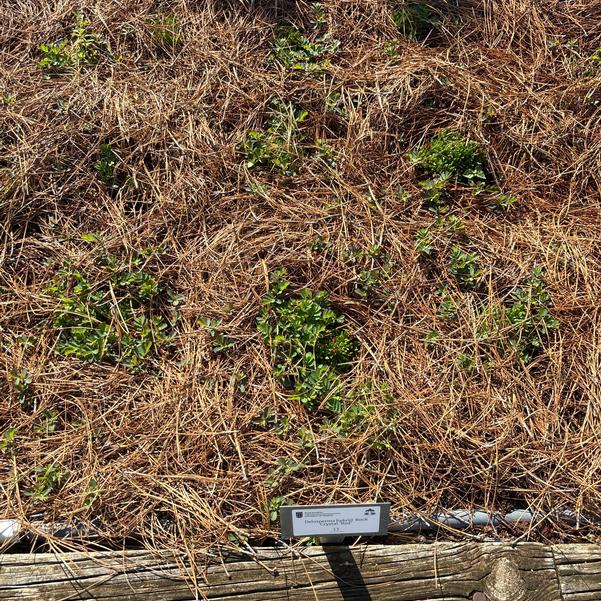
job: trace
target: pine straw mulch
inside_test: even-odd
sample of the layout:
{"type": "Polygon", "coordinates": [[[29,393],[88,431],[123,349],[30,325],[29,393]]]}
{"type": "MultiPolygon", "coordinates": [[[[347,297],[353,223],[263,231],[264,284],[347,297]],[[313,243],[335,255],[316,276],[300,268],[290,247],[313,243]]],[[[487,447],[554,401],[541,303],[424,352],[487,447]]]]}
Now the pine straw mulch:
{"type": "Polygon", "coordinates": [[[9,518],[94,522],[107,540],[135,536],[148,544],[193,552],[247,533],[256,541],[278,536],[265,506],[277,495],[297,504],[383,500],[392,502],[393,515],[480,507],[494,512],[525,506],[545,515],[526,534],[533,540],[573,540],[601,534],[599,526],[577,532],[555,521],[553,511],[593,512],[601,506],[601,321],[600,70],[589,59],[601,45],[600,4],[589,1],[488,0],[434,4],[444,18],[437,32],[422,44],[403,38],[394,27],[387,2],[376,0],[324,1],[325,27],[342,43],[324,73],[312,76],[269,61],[275,27],[286,20],[308,28],[313,8],[306,2],[173,1],[127,0],[117,3],[15,0],[0,7],[0,155],[2,242],[1,292],[2,382],[0,433],[16,428],[15,439],[0,455],[0,514],[9,518]],[[270,351],[257,332],[256,322],[271,271],[286,267],[292,290],[326,290],[359,345],[352,369],[341,377],[346,391],[362,389],[376,409],[393,398],[397,417],[388,448],[374,449],[381,427],[377,410],[346,437],[320,429],[327,411],[306,411],[273,376],[270,351]],[[104,361],[91,364],[57,352],[56,299],[47,290],[66,259],[89,278],[100,278],[97,257],[112,254],[127,262],[140,250],[158,248],[145,254],[145,269],[182,299],[176,337],[141,371],[104,361]],[[437,217],[423,208],[415,168],[406,153],[448,126],[485,146],[491,171],[502,190],[520,199],[509,212],[491,211],[466,190],[458,190],[451,211],[465,226],[456,233],[436,235],[436,254],[423,258],[415,250],[416,230],[433,225],[437,217]],[[559,328],[549,333],[541,352],[526,365],[491,346],[486,364],[479,360],[481,304],[500,305],[540,266],[559,328]],[[307,146],[322,138],[335,150],[335,166],[309,153],[293,176],[247,167],[238,147],[246,132],[263,127],[273,97],[309,111],[302,127],[307,146]],[[113,59],[48,77],[38,66],[40,44],[69,35],[77,9],[83,9],[92,30],[106,40],[113,59]],[[460,291],[449,274],[448,255],[454,244],[479,255],[483,271],[475,290],[460,291]],[[118,156],[118,171],[129,183],[114,191],[101,182],[94,166],[107,142],[118,156]],[[157,42],[152,25],[158,13],[176,14],[183,40],[173,49],[157,42]],[[36,468],[55,464],[65,476],[42,503],[27,495],[35,485],[36,468]],[[443,283],[460,309],[454,321],[438,315],[443,283]],[[229,348],[214,353],[214,339],[198,319],[216,319],[229,348]],[[386,279],[359,295],[362,272],[384,268],[386,279]],[[287,435],[255,419],[268,408],[274,420],[290,419],[287,435]],[[268,486],[280,458],[302,464],[268,486]],[[313,433],[315,444],[302,447],[297,434],[302,427],[313,433]],[[20,395],[14,383],[18,373],[31,377],[20,395]],[[338,112],[326,109],[331,92],[340,94],[338,112]],[[386,52],[385,40],[399,40],[395,57],[386,52]],[[440,333],[435,346],[423,341],[432,329],[440,333]],[[457,357],[476,357],[466,369],[457,357]]]}

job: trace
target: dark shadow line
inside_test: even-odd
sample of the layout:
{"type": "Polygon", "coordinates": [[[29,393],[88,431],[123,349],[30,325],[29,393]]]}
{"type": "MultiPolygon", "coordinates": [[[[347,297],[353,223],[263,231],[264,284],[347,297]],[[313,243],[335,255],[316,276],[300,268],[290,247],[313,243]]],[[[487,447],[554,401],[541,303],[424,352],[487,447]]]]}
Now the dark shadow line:
{"type": "Polygon", "coordinates": [[[348,546],[330,546],[324,545],[323,549],[333,574],[337,581],[341,596],[344,601],[371,601],[371,597],[368,589],[353,555],[348,546]]]}

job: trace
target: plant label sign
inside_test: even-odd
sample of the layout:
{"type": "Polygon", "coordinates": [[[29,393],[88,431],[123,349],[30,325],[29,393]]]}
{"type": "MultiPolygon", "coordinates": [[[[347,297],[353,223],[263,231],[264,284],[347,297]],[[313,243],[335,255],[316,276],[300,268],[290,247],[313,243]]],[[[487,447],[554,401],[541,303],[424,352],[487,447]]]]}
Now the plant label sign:
{"type": "Polygon", "coordinates": [[[374,503],[368,504],[333,505],[291,506],[281,506],[280,511],[280,521],[282,538],[313,536],[325,537],[332,536],[336,537],[369,535],[374,536],[385,536],[388,532],[388,527],[390,511],[390,503],[374,503]]]}

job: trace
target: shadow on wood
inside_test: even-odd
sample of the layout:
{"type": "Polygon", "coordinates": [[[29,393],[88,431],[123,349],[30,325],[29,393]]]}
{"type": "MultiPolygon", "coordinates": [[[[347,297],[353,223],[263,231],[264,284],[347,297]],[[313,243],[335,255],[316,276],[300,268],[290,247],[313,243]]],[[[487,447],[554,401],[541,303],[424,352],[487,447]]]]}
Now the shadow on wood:
{"type": "Polygon", "coordinates": [[[323,546],[324,552],[334,576],[339,586],[341,598],[345,601],[351,601],[359,599],[367,601],[372,601],[369,591],[362,576],[361,571],[357,563],[353,554],[348,547],[333,547],[323,546]]]}

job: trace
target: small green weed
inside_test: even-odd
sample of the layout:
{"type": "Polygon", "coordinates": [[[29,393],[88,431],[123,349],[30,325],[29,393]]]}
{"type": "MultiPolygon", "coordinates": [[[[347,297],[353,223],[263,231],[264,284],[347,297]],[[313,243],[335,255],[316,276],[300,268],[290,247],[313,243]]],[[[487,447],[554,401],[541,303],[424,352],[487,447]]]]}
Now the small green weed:
{"type": "MultiPolygon", "coordinates": [[[[523,285],[516,289],[511,296],[510,302],[506,306],[486,303],[480,303],[476,336],[477,344],[472,352],[466,352],[464,348],[457,354],[456,363],[459,368],[465,371],[472,371],[479,365],[488,370],[494,363],[496,357],[505,355],[514,357],[522,364],[527,364],[543,350],[551,332],[559,328],[559,322],[552,313],[550,296],[544,287],[543,271],[537,266],[523,285]]],[[[446,290],[442,288],[443,301],[440,306],[438,314],[442,317],[456,319],[459,308],[446,290]]],[[[434,346],[440,339],[440,333],[433,331],[423,339],[430,346],[434,346]]]]}
{"type": "Polygon", "coordinates": [[[253,425],[257,426],[263,429],[267,429],[276,423],[276,419],[271,408],[267,407],[262,409],[260,413],[252,419],[253,425]]]}
{"type": "Polygon", "coordinates": [[[396,428],[396,412],[394,408],[394,400],[385,384],[379,385],[372,382],[366,382],[355,387],[349,394],[345,402],[341,404],[338,414],[333,421],[324,420],[324,431],[332,432],[344,438],[348,438],[366,433],[370,434],[369,445],[376,450],[391,449],[391,444],[389,438],[396,428]]]}
{"type": "Polygon", "coordinates": [[[87,509],[91,508],[94,503],[100,498],[101,491],[97,480],[92,477],[89,481],[85,496],[83,501],[82,506],[87,509]]]}
{"type": "Polygon", "coordinates": [[[424,40],[440,23],[439,19],[428,4],[422,3],[410,3],[399,6],[397,1],[395,6],[392,11],[392,18],[397,28],[402,35],[415,40],[424,40]]]}
{"type": "Polygon", "coordinates": [[[451,249],[450,258],[450,272],[455,278],[461,290],[469,290],[474,288],[482,274],[482,270],[479,264],[480,257],[477,254],[464,252],[461,248],[456,246],[451,249]]]}
{"type": "Polygon", "coordinates": [[[517,197],[510,195],[504,194],[500,192],[496,192],[492,197],[489,206],[493,210],[499,212],[506,212],[514,206],[518,201],[517,197]]]}
{"type": "Polygon", "coordinates": [[[427,143],[408,155],[421,171],[438,181],[459,181],[463,183],[472,184],[486,180],[485,170],[486,158],[485,154],[479,143],[464,139],[458,132],[451,130],[442,130],[427,143]]]}
{"type": "Polygon", "coordinates": [[[38,423],[35,424],[32,429],[34,434],[46,437],[55,432],[56,429],[60,421],[58,414],[54,409],[46,409],[42,414],[38,423]]]}
{"type": "Polygon", "coordinates": [[[273,60],[277,60],[283,67],[316,75],[323,73],[328,67],[330,63],[330,56],[339,50],[340,42],[327,34],[317,36],[313,41],[307,37],[295,26],[291,25],[278,28],[273,44],[271,56],[273,60]]]}
{"type": "Polygon", "coordinates": [[[16,105],[17,101],[17,96],[13,94],[7,93],[5,94],[1,94],[0,97],[0,103],[1,103],[7,106],[12,106],[16,105]]]}
{"type": "Polygon", "coordinates": [[[484,182],[477,182],[472,189],[472,194],[475,196],[485,193],[488,200],[488,208],[498,213],[504,213],[508,211],[518,202],[517,197],[503,193],[497,185],[488,185],[484,182]]]}
{"type": "Polygon", "coordinates": [[[126,264],[113,255],[102,255],[98,260],[99,273],[93,279],[77,270],[68,262],[60,269],[46,292],[58,302],[55,308],[53,326],[58,329],[57,351],[66,356],[74,356],[84,361],[95,362],[104,361],[134,369],[157,354],[160,348],[171,342],[175,334],[175,325],[179,315],[176,309],[171,309],[169,319],[157,311],[161,288],[156,278],[143,269],[144,257],[135,255],[126,264]]]}
{"type": "Polygon", "coordinates": [[[342,117],[348,117],[348,110],[344,104],[344,99],[341,92],[331,92],[326,96],[325,103],[325,107],[326,111],[333,113],[342,117]]]}
{"type": "Polygon", "coordinates": [[[280,508],[286,500],[285,496],[278,495],[273,497],[269,499],[267,509],[269,516],[269,522],[277,522],[279,516],[279,512],[280,508]]]}
{"type": "Polygon", "coordinates": [[[456,364],[458,368],[464,371],[468,372],[474,370],[476,366],[476,363],[473,357],[466,353],[462,352],[457,355],[456,364]]]}
{"type": "Polygon", "coordinates": [[[35,471],[35,481],[33,487],[25,490],[24,494],[32,498],[37,503],[42,503],[47,501],[52,493],[59,489],[62,486],[68,475],[68,470],[54,461],[53,463],[38,466],[35,471]]]}
{"type": "Polygon", "coordinates": [[[183,38],[182,34],[182,30],[179,18],[174,14],[158,14],[153,16],[150,26],[153,38],[157,43],[166,48],[172,50],[181,44],[183,38]]]}
{"type": "Polygon", "coordinates": [[[458,232],[464,230],[464,224],[462,220],[455,215],[441,216],[439,215],[434,223],[426,228],[421,228],[416,231],[416,237],[415,248],[418,253],[423,256],[430,256],[434,254],[436,250],[436,244],[439,239],[443,237],[451,238],[458,232]]]}
{"type": "Polygon", "coordinates": [[[32,404],[32,376],[27,368],[22,368],[11,372],[10,373],[10,381],[12,389],[17,396],[21,404],[30,408],[32,404]]]}
{"type": "Polygon", "coordinates": [[[424,343],[428,346],[434,346],[439,343],[442,337],[440,332],[436,330],[429,330],[426,334],[424,338],[422,339],[424,343]]]}
{"type": "Polygon", "coordinates": [[[315,442],[313,434],[311,430],[301,426],[298,430],[299,441],[298,443],[301,448],[306,449],[313,449],[315,445],[315,442]]]}
{"type": "Polygon", "coordinates": [[[285,478],[300,470],[304,469],[307,465],[305,461],[298,461],[292,458],[279,458],[276,460],[277,466],[271,473],[266,481],[266,485],[270,488],[277,488],[285,478]]]}
{"type": "Polygon", "coordinates": [[[322,26],[327,23],[326,16],[324,10],[323,2],[312,2],[311,7],[313,11],[313,18],[311,22],[314,29],[322,26]]]}
{"type": "Polygon", "coordinates": [[[431,232],[429,228],[419,228],[416,233],[416,237],[415,248],[417,252],[421,255],[429,256],[433,253],[434,249],[434,240],[431,232]]]}
{"type": "Polygon", "coordinates": [[[450,215],[448,216],[437,220],[436,225],[439,230],[443,231],[446,235],[451,236],[459,232],[464,230],[465,226],[464,222],[460,218],[455,215],[450,215]]]}
{"type": "Polygon", "coordinates": [[[50,72],[59,72],[67,69],[95,65],[106,50],[106,43],[99,35],[89,32],[88,28],[90,24],[81,14],[76,13],[76,25],[69,37],[56,42],[43,44],[38,47],[42,57],[38,63],[39,67],[50,72]]]}
{"type": "Polygon", "coordinates": [[[119,177],[116,174],[117,165],[119,164],[119,158],[110,144],[102,144],[100,147],[99,158],[94,164],[94,168],[99,178],[106,187],[111,190],[116,190],[120,188],[122,184],[119,177]]]}
{"type": "Polygon", "coordinates": [[[247,532],[237,529],[234,531],[228,532],[227,537],[228,540],[235,545],[239,546],[243,546],[247,545],[249,540],[250,536],[247,532]]]}
{"type": "Polygon", "coordinates": [[[261,131],[257,130],[250,131],[241,145],[241,150],[245,156],[247,168],[260,168],[277,171],[284,175],[295,175],[299,160],[303,154],[301,125],[308,115],[307,111],[297,109],[291,104],[278,101],[272,101],[270,115],[266,130],[261,131]]]}
{"type": "Polygon", "coordinates": [[[14,428],[9,428],[2,433],[2,436],[0,436],[0,453],[5,453],[13,448],[17,432],[17,429],[13,427],[14,428]]]}
{"type": "Polygon", "coordinates": [[[512,295],[512,304],[506,311],[504,317],[510,325],[509,339],[511,348],[523,363],[528,363],[537,354],[541,351],[549,332],[559,327],[559,322],[552,314],[550,310],[551,302],[549,294],[544,288],[544,281],[542,268],[536,267],[527,282],[512,295]]]}
{"type": "Polygon", "coordinates": [[[357,274],[353,281],[354,293],[357,297],[367,300],[385,300],[390,294],[390,289],[385,286],[385,282],[390,278],[394,268],[394,262],[383,250],[380,244],[371,244],[368,248],[352,245],[344,253],[345,262],[352,264],[357,274]]]}
{"type": "Polygon", "coordinates": [[[379,292],[385,297],[390,291],[381,287],[388,274],[381,267],[376,267],[372,269],[361,270],[355,283],[355,294],[360,298],[367,299],[375,295],[379,292]]]}
{"type": "Polygon", "coordinates": [[[451,209],[448,203],[447,190],[448,178],[444,177],[445,178],[432,178],[420,181],[419,185],[424,192],[424,207],[431,212],[437,215],[444,215],[451,209]]]}
{"type": "Polygon", "coordinates": [[[451,321],[457,318],[459,311],[459,305],[453,298],[446,287],[440,287],[437,292],[440,296],[442,298],[438,307],[437,314],[440,318],[451,321]]]}
{"type": "Polygon", "coordinates": [[[383,42],[383,49],[388,58],[393,59],[397,58],[399,55],[399,42],[395,40],[388,40],[383,42]]]}
{"type": "Polygon", "coordinates": [[[315,149],[313,155],[315,159],[323,163],[329,167],[334,168],[336,167],[336,154],[335,149],[324,140],[318,139],[315,143],[315,149]]]}
{"type": "Polygon", "coordinates": [[[326,400],[329,407],[340,398],[340,380],[338,374],[348,369],[356,351],[356,343],[343,327],[344,317],[330,307],[327,292],[313,292],[304,288],[298,297],[291,296],[288,291],[290,283],[285,277],[285,271],[281,270],[272,274],[269,292],[265,295],[257,324],[257,329],[271,349],[274,362],[273,372],[308,410],[313,410],[326,400]]]}
{"type": "Polygon", "coordinates": [[[236,341],[222,333],[220,330],[222,326],[222,319],[200,318],[199,322],[211,338],[213,352],[217,354],[225,351],[233,347],[236,343],[236,341]]]}

